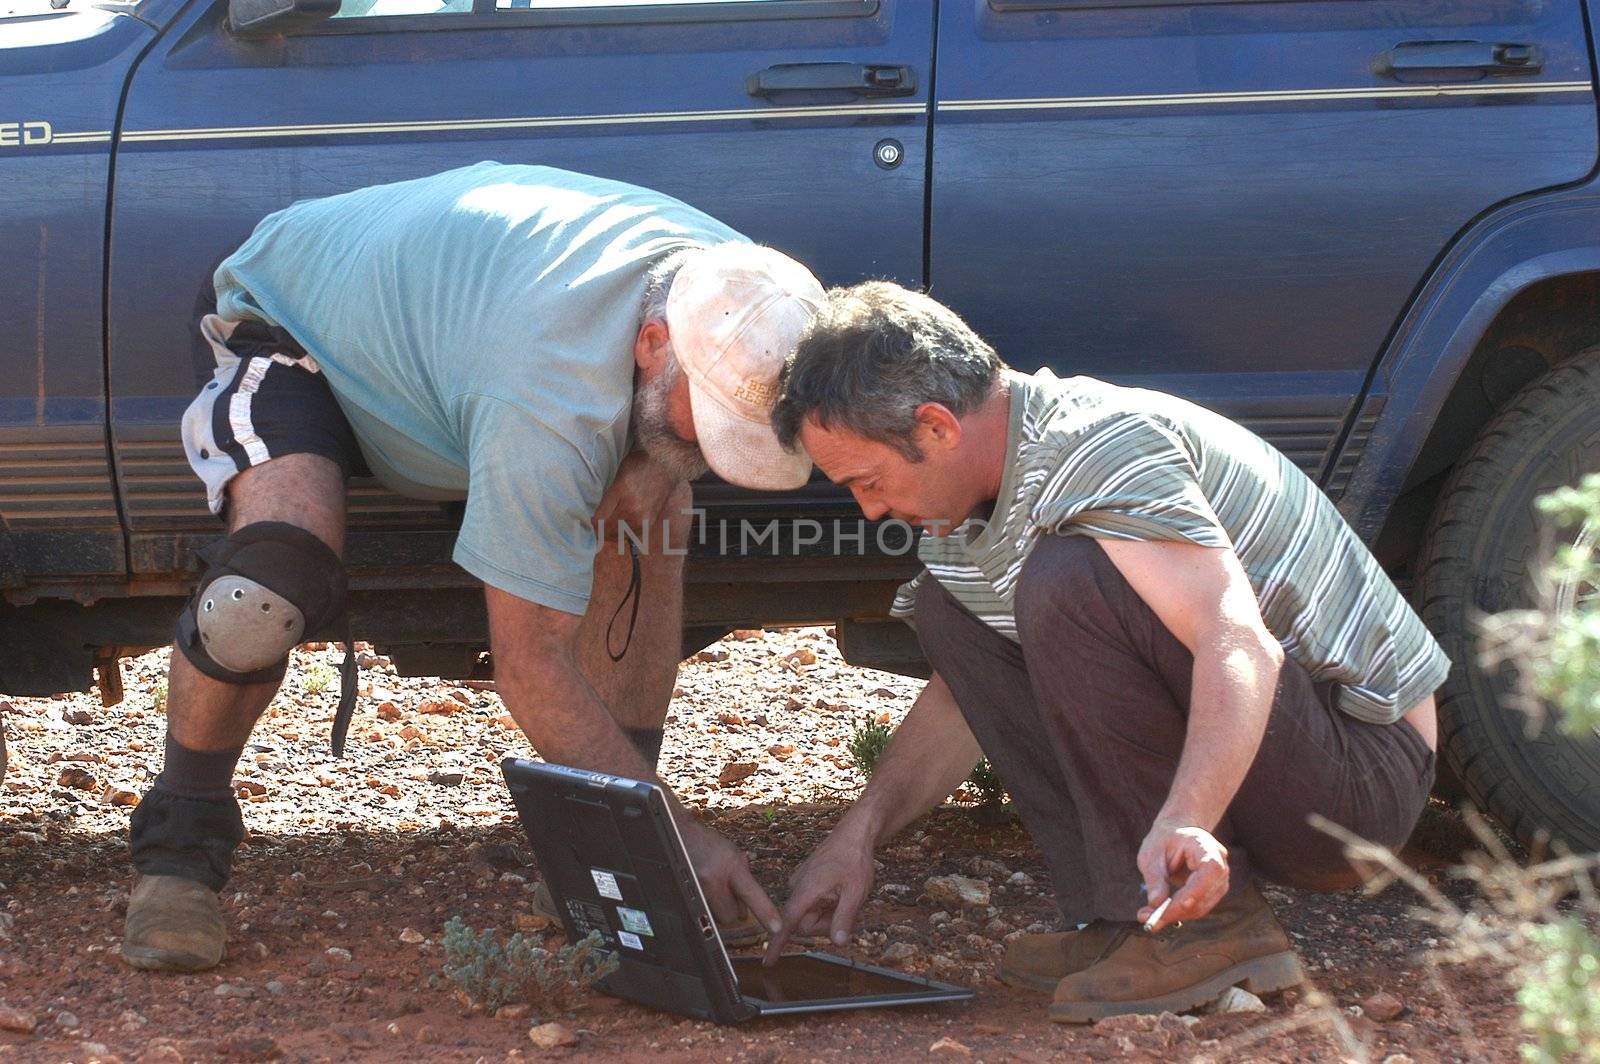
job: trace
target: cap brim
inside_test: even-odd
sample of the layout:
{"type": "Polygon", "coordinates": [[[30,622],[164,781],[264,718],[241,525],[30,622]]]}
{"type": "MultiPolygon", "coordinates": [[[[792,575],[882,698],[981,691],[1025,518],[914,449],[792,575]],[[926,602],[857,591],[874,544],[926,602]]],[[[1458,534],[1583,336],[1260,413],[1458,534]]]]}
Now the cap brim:
{"type": "Polygon", "coordinates": [[[704,395],[691,379],[689,389],[693,421],[699,446],[711,470],[724,480],[741,487],[772,491],[791,490],[802,486],[809,480],[812,462],[803,451],[793,452],[783,449],[770,425],[748,421],[728,411],[713,399],[704,395]]]}

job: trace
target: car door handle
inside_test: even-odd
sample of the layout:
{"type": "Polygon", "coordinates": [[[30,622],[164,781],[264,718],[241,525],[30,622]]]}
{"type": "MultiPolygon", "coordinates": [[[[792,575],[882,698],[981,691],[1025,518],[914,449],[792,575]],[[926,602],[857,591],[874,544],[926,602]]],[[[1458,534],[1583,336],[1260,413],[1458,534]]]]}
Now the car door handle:
{"type": "Polygon", "coordinates": [[[775,64],[748,76],[746,86],[749,95],[764,98],[788,92],[846,91],[859,96],[902,96],[914,93],[916,88],[914,71],[909,66],[836,62],[775,64]]]}
{"type": "Polygon", "coordinates": [[[1495,43],[1471,41],[1428,41],[1402,43],[1376,57],[1373,64],[1374,73],[1401,79],[1440,72],[1503,76],[1526,76],[1540,73],[1544,64],[1543,50],[1537,45],[1522,43],[1495,43]]]}

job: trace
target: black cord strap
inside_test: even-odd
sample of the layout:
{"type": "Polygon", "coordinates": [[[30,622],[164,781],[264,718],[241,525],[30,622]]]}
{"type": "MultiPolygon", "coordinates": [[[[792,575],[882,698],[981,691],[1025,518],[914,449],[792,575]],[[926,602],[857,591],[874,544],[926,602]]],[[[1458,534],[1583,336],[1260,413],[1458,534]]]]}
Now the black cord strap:
{"type": "Polygon", "coordinates": [[[622,660],[631,645],[640,606],[642,581],[640,556],[637,545],[630,540],[628,546],[631,556],[632,570],[629,588],[623,599],[619,604],[608,625],[606,633],[606,649],[609,657],[615,663],[622,660]],[[619,653],[612,650],[612,631],[623,610],[632,598],[632,606],[626,635],[622,649],[619,653]]]}

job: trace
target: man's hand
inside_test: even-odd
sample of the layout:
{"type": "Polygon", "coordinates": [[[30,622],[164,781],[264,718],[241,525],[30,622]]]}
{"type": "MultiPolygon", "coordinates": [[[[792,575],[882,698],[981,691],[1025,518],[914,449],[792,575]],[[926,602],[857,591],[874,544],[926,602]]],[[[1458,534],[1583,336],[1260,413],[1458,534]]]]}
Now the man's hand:
{"type": "Polygon", "coordinates": [[[791,895],[784,909],[781,931],[770,938],[765,963],[772,964],[780,954],[789,937],[794,934],[815,935],[826,932],[837,947],[848,943],[851,929],[872,885],[874,874],[871,840],[852,831],[836,829],[799,867],[790,878],[791,895]]]}
{"type": "Polygon", "coordinates": [[[1225,847],[1205,829],[1193,825],[1157,820],[1139,848],[1137,864],[1146,886],[1146,903],[1136,914],[1141,923],[1148,920],[1162,903],[1171,897],[1171,903],[1151,930],[1156,931],[1182,921],[1197,919],[1209,913],[1227,892],[1229,881],[1228,853],[1225,847]],[[1182,884],[1175,894],[1172,887],[1182,884]]]}
{"type": "Polygon", "coordinates": [[[747,912],[755,917],[771,934],[776,935],[781,927],[781,920],[777,909],[751,873],[744,855],[728,840],[716,832],[697,823],[680,821],[680,831],[705,897],[715,919],[721,924],[730,925],[743,919],[747,912]]]}
{"type": "Polygon", "coordinates": [[[636,536],[653,544],[658,533],[652,533],[646,522],[656,523],[664,519],[681,519],[680,515],[664,513],[672,493],[685,483],[664,467],[650,460],[643,452],[633,451],[623,459],[613,480],[603,496],[594,516],[595,527],[604,542],[614,542],[624,527],[636,536]]]}

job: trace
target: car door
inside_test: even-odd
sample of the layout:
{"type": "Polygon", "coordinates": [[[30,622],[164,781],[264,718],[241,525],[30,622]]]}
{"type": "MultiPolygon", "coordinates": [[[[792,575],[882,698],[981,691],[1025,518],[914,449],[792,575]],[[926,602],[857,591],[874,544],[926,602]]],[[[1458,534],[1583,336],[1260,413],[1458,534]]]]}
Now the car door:
{"type": "Polygon", "coordinates": [[[1453,236],[1487,207],[1532,190],[1578,180],[1596,164],[1594,98],[1582,9],[1577,0],[1363,0],[1189,0],[967,0],[941,6],[929,278],[934,293],[959,308],[1014,363],[1176,391],[1245,421],[1337,494],[1383,396],[1354,409],[1375,360],[1412,294],[1453,236]],[[1331,457],[1346,431],[1351,437],[1334,470],[1331,457]]]}
{"type": "MultiPolygon", "coordinates": [[[[295,200],[436,172],[480,160],[549,164],[647,185],[686,200],[757,239],[795,254],[830,284],[883,275],[921,283],[932,7],[900,0],[794,0],[563,3],[546,0],[449,0],[352,0],[339,17],[291,35],[249,39],[229,31],[223,2],[202,0],[162,37],[133,75],[120,136],[110,275],[112,424],[135,572],[178,570],[194,538],[215,533],[178,441],[178,419],[210,365],[193,327],[216,263],[245,239],[258,218],[295,200]]],[[[447,559],[453,523],[439,507],[398,499],[367,483],[352,489],[352,558],[393,563],[447,559]]]]}
{"type": "Polygon", "coordinates": [[[105,220],[115,111],[129,69],[152,35],[145,14],[42,3],[0,10],[0,250],[0,508],[0,590],[30,584],[45,594],[95,595],[92,585],[121,580],[125,559],[107,446],[102,313],[105,220]]]}

